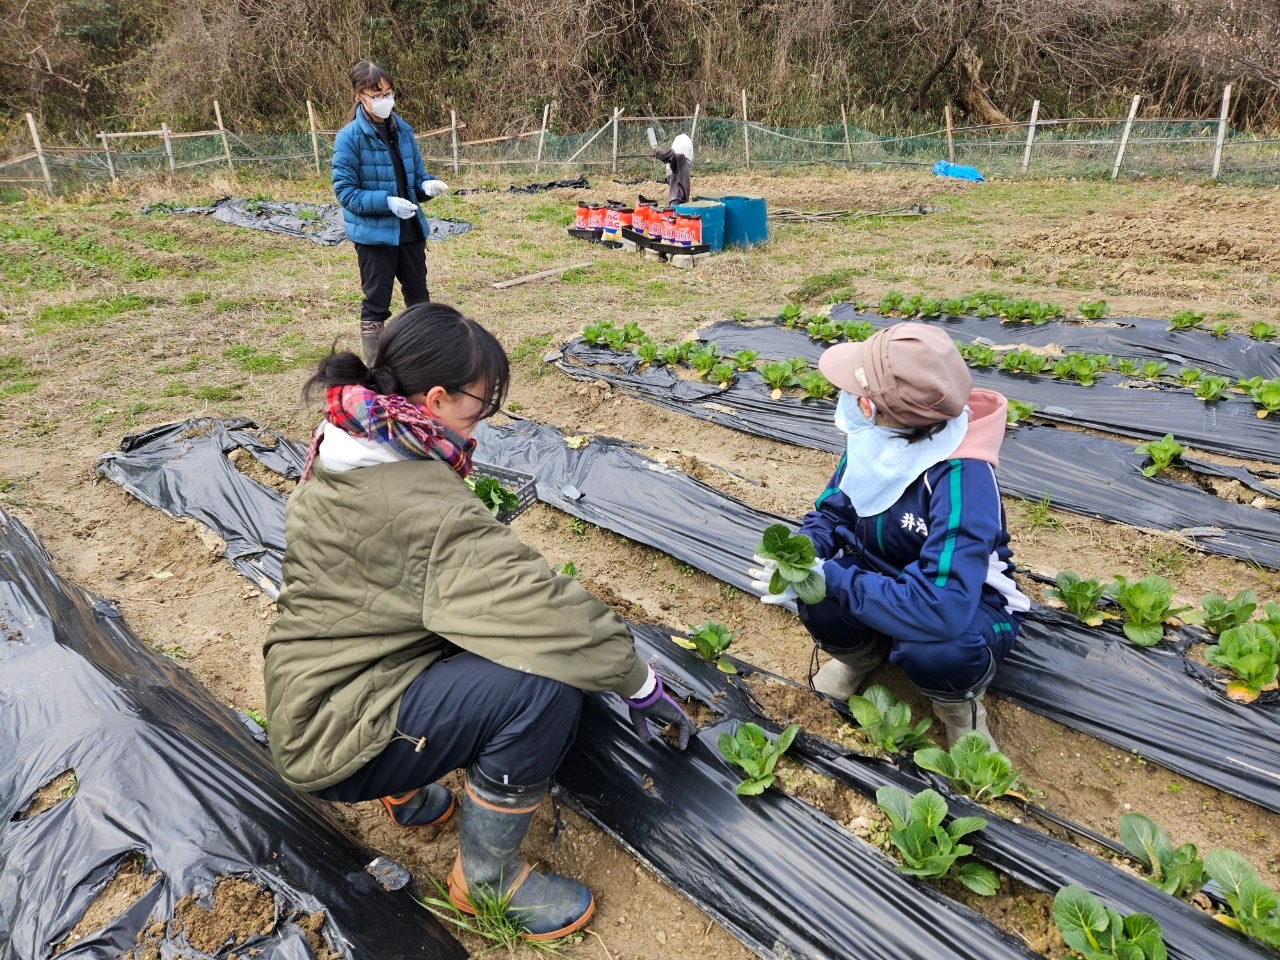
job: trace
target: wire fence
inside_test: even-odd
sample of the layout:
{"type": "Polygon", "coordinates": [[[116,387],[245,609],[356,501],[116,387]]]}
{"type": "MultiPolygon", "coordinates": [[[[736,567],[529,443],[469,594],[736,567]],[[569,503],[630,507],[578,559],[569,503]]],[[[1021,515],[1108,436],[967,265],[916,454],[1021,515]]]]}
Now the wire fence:
{"type": "MultiPolygon", "coordinates": [[[[846,122],[799,128],[772,127],[740,117],[651,117],[623,116],[619,110],[589,131],[557,135],[546,128],[548,111],[537,129],[514,136],[466,140],[466,124],[454,118],[450,125],[416,135],[430,173],[470,171],[567,175],[605,169],[612,173],[653,173],[646,128],[654,127],[661,143],[685,132],[695,143],[695,167],[704,172],[821,164],[848,167],[932,167],[939,159],[978,168],[987,178],[1020,176],[1097,178],[1182,177],[1266,184],[1280,183],[1280,138],[1250,135],[1230,128],[1226,121],[1229,87],[1220,118],[1138,119],[1138,97],[1128,118],[1039,119],[1037,102],[1028,121],[997,125],[952,127],[916,134],[886,136],[846,122]]],[[[0,161],[0,187],[63,192],[95,184],[168,176],[194,180],[219,175],[265,175],[287,179],[328,173],[336,131],[316,129],[294,133],[237,133],[222,126],[221,110],[215,105],[219,129],[193,132],[155,131],[98,134],[97,143],[44,145],[32,117],[28,115],[34,150],[0,161]]]]}

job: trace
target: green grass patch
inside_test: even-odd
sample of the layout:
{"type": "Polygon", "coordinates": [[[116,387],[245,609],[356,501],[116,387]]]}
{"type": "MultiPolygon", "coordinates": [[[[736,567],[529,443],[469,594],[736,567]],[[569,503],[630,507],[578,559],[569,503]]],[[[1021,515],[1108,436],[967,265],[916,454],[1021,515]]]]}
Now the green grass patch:
{"type": "Polygon", "coordinates": [[[530,211],[526,213],[523,219],[528,222],[545,223],[566,227],[573,223],[576,215],[576,207],[557,200],[549,200],[538,204],[530,211]]]}
{"type": "Polygon", "coordinates": [[[0,228],[0,242],[19,244],[28,248],[28,256],[57,258],[96,275],[108,274],[125,280],[141,280],[150,279],[161,275],[161,268],[145,261],[120,248],[84,233],[76,234],[66,233],[54,227],[29,224],[19,224],[0,228]]]}
{"type": "Polygon", "coordinates": [[[0,386],[0,397],[9,397],[33,392],[38,386],[38,381],[29,379],[24,379],[6,383],[0,386]]]}
{"type": "Polygon", "coordinates": [[[162,375],[169,375],[185,373],[194,371],[203,363],[205,358],[202,354],[197,353],[190,356],[185,360],[178,364],[168,364],[160,366],[156,368],[156,373],[162,375]]]}
{"type": "Polygon", "coordinates": [[[530,336],[524,337],[508,354],[509,360],[514,364],[521,364],[529,361],[540,362],[547,347],[553,340],[553,335],[530,336]]]}
{"type": "Polygon", "coordinates": [[[192,396],[191,388],[184,381],[172,381],[166,385],[160,396],[168,398],[175,397],[192,396]]]}
{"type": "Polygon", "coordinates": [[[242,395],[241,390],[243,384],[233,384],[231,385],[202,385],[195,388],[191,395],[196,399],[214,402],[221,402],[241,399],[242,395]]]}
{"type": "Polygon", "coordinates": [[[37,311],[31,332],[37,334],[49,333],[62,329],[78,329],[95,326],[119,315],[146,308],[158,302],[156,298],[142,296],[134,294],[123,294],[112,297],[97,297],[68,304],[45,307],[37,311]]]}
{"type": "Polygon", "coordinates": [[[192,291],[183,295],[179,303],[185,306],[195,306],[207,302],[212,299],[212,294],[207,291],[192,291]]]}
{"type": "Polygon", "coordinates": [[[236,345],[225,349],[222,356],[236,361],[237,365],[246,372],[253,374],[269,374],[282,372],[287,369],[289,365],[281,354],[273,352],[267,353],[259,353],[258,349],[250,345],[236,345]]]}
{"type": "Polygon", "coordinates": [[[789,301],[800,303],[809,303],[817,301],[830,292],[850,285],[856,277],[864,275],[865,271],[851,268],[847,268],[816,275],[807,278],[788,294],[789,301]]]}

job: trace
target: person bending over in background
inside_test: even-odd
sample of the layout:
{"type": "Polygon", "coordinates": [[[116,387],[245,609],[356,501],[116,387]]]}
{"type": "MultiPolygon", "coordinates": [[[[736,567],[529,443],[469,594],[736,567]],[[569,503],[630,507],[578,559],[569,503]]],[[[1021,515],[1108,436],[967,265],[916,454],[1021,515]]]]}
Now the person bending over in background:
{"type": "Polygon", "coordinates": [[[685,134],[679,134],[674,139],[670,150],[664,150],[654,145],[651,152],[653,156],[667,164],[666,182],[668,186],[668,204],[688,203],[691,188],[690,173],[693,151],[691,138],[685,134]]]}
{"type": "MultiPolygon", "coordinates": [[[[834,421],[846,436],[846,451],[814,509],[803,518],[798,531],[812,538],[826,585],[826,599],[812,606],[797,602],[799,616],[819,647],[833,657],[810,680],[817,691],[843,700],[858,693],[867,676],[888,656],[931,701],[951,743],[972,729],[989,736],[983,697],[999,663],[1008,653],[1030,603],[1012,579],[1013,562],[995,471],[1005,428],[1007,400],[997,392],[973,388],[969,370],[947,333],[921,323],[899,323],[862,342],[837,345],[822,353],[818,368],[840,391],[834,421]]],[[[755,585],[768,603],[794,598],[794,591],[772,596],[765,594],[772,567],[767,563],[755,585]]]]}
{"type": "Polygon", "coordinates": [[[335,141],[332,172],[335,194],[342,208],[346,233],[356,249],[364,298],[361,310],[360,331],[365,361],[374,362],[378,339],[390,314],[393,283],[398,277],[406,307],[429,301],[425,255],[426,221],[418,205],[447,191],[448,184],[427,174],[411,126],[394,112],[395,98],[390,76],[383,68],[367,60],[353,66],[350,76],[355,103],[335,141]]]}
{"type": "Polygon", "coordinates": [[[573,578],[552,572],[543,558],[493,515],[467,485],[476,425],[499,410],[508,387],[509,363],[498,341],[480,325],[444,304],[421,304],[405,310],[388,325],[372,367],[349,351],[323,359],[306,390],[324,389],[325,416],[312,441],[302,479],[287,503],[282,591],[265,646],[265,681],[273,758],[289,785],[327,800],[350,802],[379,798],[400,827],[434,826],[448,819],[456,807],[450,790],[435,781],[454,769],[465,768],[458,860],[448,878],[449,896],[468,914],[480,898],[503,899],[529,939],[553,939],[583,927],[595,908],[590,890],[576,880],[535,872],[517,853],[537,809],[577,732],[583,690],[614,691],[624,698],[640,736],[650,739],[649,721],[673,727],[682,750],[695,727],[637,651],[627,626],[573,578]]]}

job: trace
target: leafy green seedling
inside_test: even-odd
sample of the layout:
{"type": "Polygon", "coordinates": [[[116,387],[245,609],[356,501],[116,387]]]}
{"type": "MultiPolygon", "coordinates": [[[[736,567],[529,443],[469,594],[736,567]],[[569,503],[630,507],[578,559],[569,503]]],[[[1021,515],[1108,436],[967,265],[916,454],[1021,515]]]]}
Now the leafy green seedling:
{"type": "Polygon", "coordinates": [[[1141,468],[1142,475],[1146,477],[1152,477],[1166,469],[1185,451],[1185,447],[1176,441],[1171,434],[1166,434],[1163,438],[1139,445],[1135,448],[1138,454],[1147,457],[1151,462],[1141,468]]]}
{"type": "Polygon", "coordinates": [[[567,561],[563,564],[557,565],[552,568],[554,572],[561,574],[574,579],[578,578],[581,572],[575,561],[567,561]]]}
{"type": "Polygon", "coordinates": [[[1280,378],[1273,378],[1255,386],[1249,392],[1255,403],[1262,407],[1256,416],[1263,418],[1274,412],[1280,411],[1280,378]]]}
{"type": "Polygon", "coordinates": [[[638,343],[643,341],[649,339],[637,322],[629,321],[624,324],[621,332],[626,342],[631,343],[638,343]]]}
{"type": "Polygon", "coordinates": [[[260,711],[253,708],[249,708],[244,711],[247,716],[264,731],[268,730],[268,718],[260,711]]]}
{"type": "Polygon", "coordinates": [[[739,795],[748,796],[760,794],[775,781],[773,772],[777,762],[790,746],[800,728],[793,723],[780,733],[776,740],[771,742],[762,728],[755,723],[740,723],[733,734],[725,733],[717,738],[717,748],[724,758],[744,771],[747,777],[735,790],[739,795]]]}
{"type": "Polygon", "coordinates": [[[754,350],[742,350],[735,353],[733,359],[733,363],[737,370],[742,371],[750,370],[754,368],[760,351],[754,350]]]}
{"type": "Polygon", "coordinates": [[[1126,376],[1133,376],[1139,373],[1140,368],[1137,360],[1130,358],[1120,358],[1116,360],[1114,367],[1117,373],[1126,376]]]}
{"type": "Polygon", "coordinates": [[[1015,786],[1020,778],[1020,772],[1014,770],[1010,758],[993,748],[987,736],[976,730],[963,735],[948,752],[936,746],[915,751],[914,760],[918,767],[937,773],[951,781],[956,789],[980,803],[1005,795],[1015,786]]]}
{"type": "Polygon", "coordinates": [[[1060,889],[1053,901],[1054,922],[1068,946],[1088,960],[1167,960],[1167,952],[1159,923],[1148,914],[1136,913],[1123,918],[1116,910],[1104,907],[1097,897],[1082,887],[1072,884],[1060,889]]]}
{"type": "Polygon", "coordinates": [[[1249,621],[1258,606],[1258,597],[1253,590],[1242,590],[1229,600],[1222,595],[1214,594],[1207,595],[1203,598],[1201,610],[1184,618],[1186,622],[1202,625],[1207,631],[1216,636],[1221,635],[1224,631],[1241,625],[1249,621]]]}
{"type": "Polygon", "coordinates": [[[842,326],[828,320],[818,320],[808,324],[807,330],[810,339],[831,343],[841,339],[843,333],[842,326]]]}
{"type": "Polygon", "coordinates": [[[878,308],[879,313],[884,316],[889,316],[901,311],[906,299],[902,293],[895,291],[890,291],[879,301],[878,308]]]}
{"type": "Polygon", "coordinates": [[[1204,375],[1202,370],[1195,368],[1184,368],[1179,371],[1178,380],[1183,386],[1192,386],[1199,382],[1204,375]]]}
{"type": "Polygon", "coordinates": [[[1116,577],[1108,592],[1125,611],[1127,619],[1123,626],[1124,633],[1133,644],[1141,646],[1154,646],[1162,640],[1165,621],[1189,609],[1185,607],[1171,608],[1174,589],[1171,583],[1163,577],[1152,575],[1131,584],[1122,576],[1116,577]]]}
{"type": "Polygon", "coordinates": [[[719,363],[719,354],[715,344],[711,343],[692,351],[688,357],[688,362],[700,375],[705,376],[719,363]]]}
{"type": "Polygon", "coordinates": [[[1277,912],[1278,897],[1275,891],[1258,880],[1256,871],[1243,856],[1232,850],[1220,849],[1211,852],[1205,856],[1205,869],[1222,890],[1232,915],[1224,920],[1228,925],[1269,946],[1280,947],[1280,916],[1277,912]]]}
{"type": "Polygon", "coordinates": [[[777,399],[781,397],[783,389],[795,385],[795,374],[790,364],[783,362],[773,362],[760,367],[759,372],[766,385],[771,388],[773,399],[777,399]]]}
{"type": "Polygon", "coordinates": [[[802,534],[793,534],[785,524],[771,524],[763,533],[761,542],[756,546],[755,553],[761,558],[774,561],[777,565],[769,584],[769,592],[773,594],[783,593],[788,585],[792,587],[800,601],[811,605],[821,602],[826,596],[825,581],[821,571],[813,569],[817,559],[816,551],[810,538],[802,534]]]}
{"type": "Polygon", "coordinates": [[[854,342],[860,342],[869,339],[875,332],[875,328],[869,321],[855,320],[843,322],[842,329],[843,336],[848,340],[854,342]]]}
{"type": "Polygon", "coordinates": [[[659,353],[658,358],[663,364],[674,366],[678,364],[685,359],[685,353],[679,345],[673,345],[662,349],[659,353]]]}
{"type": "Polygon", "coordinates": [[[886,687],[876,684],[867,688],[860,697],[856,695],[849,698],[848,705],[856,725],[857,732],[879,749],[892,756],[905,751],[918,749],[932,744],[927,735],[931,722],[927,717],[913,726],[910,708],[906,703],[898,702],[886,687]]]}
{"type": "Polygon", "coordinates": [[[584,327],[582,336],[583,341],[589,345],[598,345],[605,342],[607,334],[613,330],[613,324],[609,321],[603,321],[595,323],[589,324],[584,327]]]}
{"type": "Polygon", "coordinates": [[[1062,309],[1054,304],[1042,302],[1033,302],[1026,311],[1025,318],[1035,325],[1041,325],[1051,319],[1062,316],[1062,309]]]}
{"type": "Polygon", "coordinates": [[[735,374],[735,366],[731,363],[716,363],[707,374],[707,378],[710,382],[719,384],[722,388],[726,387],[733,381],[735,374]]]}
{"type": "Polygon", "coordinates": [[[1119,820],[1119,834],[1122,843],[1131,855],[1141,862],[1149,874],[1148,881],[1166,893],[1182,899],[1188,899],[1199,892],[1208,878],[1195,844],[1187,843],[1174,848],[1164,830],[1156,823],[1140,813],[1124,813],[1119,820]]]}
{"type": "Polygon", "coordinates": [[[704,662],[715,666],[722,672],[729,674],[737,673],[733,664],[720,658],[738,635],[738,631],[732,631],[722,624],[710,621],[706,621],[699,625],[690,627],[688,639],[672,635],[671,639],[674,643],[686,649],[694,650],[704,662]]]}
{"type": "Polygon", "coordinates": [[[1056,578],[1057,589],[1048,589],[1048,594],[1062,601],[1066,606],[1067,610],[1088,626],[1100,626],[1104,620],[1104,614],[1097,608],[1104,589],[1097,578],[1083,579],[1073,571],[1060,571],[1056,578]]]}
{"type": "Polygon", "coordinates": [[[824,399],[832,395],[836,391],[833,386],[821,372],[814,370],[799,377],[798,384],[805,392],[807,397],[813,399],[824,399]]]}
{"type": "Polygon", "coordinates": [[[958,348],[965,361],[971,366],[981,368],[993,366],[996,362],[996,351],[989,345],[977,343],[959,343],[958,348]]]}
{"type": "Polygon", "coordinates": [[[1230,324],[1226,321],[1219,321],[1214,323],[1210,330],[1211,335],[1217,338],[1226,338],[1230,336],[1231,330],[1230,324]]]}
{"type": "Polygon", "coordinates": [[[1008,400],[1006,416],[1006,424],[1014,424],[1027,419],[1032,416],[1036,408],[1034,403],[1015,400],[1008,400]]]}
{"type": "Polygon", "coordinates": [[[797,326],[802,314],[800,306],[793,304],[788,304],[783,306],[779,313],[779,318],[782,320],[783,326],[790,328],[797,326]]]}
{"type": "Polygon", "coordinates": [[[1235,382],[1235,387],[1246,394],[1250,394],[1264,382],[1264,378],[1260,376],[1261,375],[1248,378],[1237,378],[1235,382]]]}
{"type": "Polygon", "coordinates": [[[629,340],[623,331],[618,329],[611,329],[604,332],[602,342],[613,350],[620,352],[625,349],[629,340]]]}
{"type": "Polygon", "coordinates": [[[1207,375],[1196,384],[1195,396],[1206,402],[1213,402],[1221,399],[1225,396],[1230,384],[1230,379],[1224,376],[1212,375],[1207,375]]]}
{"type": "Polygon", "coordinates": [[[1097,301],[1088,301],[1080,303],[1078,307],[1078,313],[1082,318],[1090,320],[1097,320],[1105,318],[1109,313],[1109,307],[1107,301],[1103,300],[1097,301]]]}
{"type": "Polygon", "coordinates": [[[1167,330],[1184,330],[1198,327],[1205,319],[1205,314],[1188,309],[1185,309],[1176,313],[1170,318],[1167,330]]]}
{"type": "MultiPolygon", "coordinates": [[[[70,771],[66,779],[58,788],[59,797],[64,800],[73,797],[78,791],[78,776],[74,771],[70,771]]],[[[266,725],[264,720],[260,725],[265,729],[266,725]]]]}
{"type": "Polygon", "coordinates": [[[960,316],[968,312],[968,306],[965,298],[957,297],[944,298],[940,303],[941,308],[945,316],[960,316]]]}
{"type": "Polygon", "coordinates": [[[1151,360],[1142,362],[1141,369],[1141,373],[1144,378],[1150,380],[1158,379],[1164,373],[1168,366],[1167,362],[1154,361],[1151,360]]]}
{"type": "Polygon", "coordinates": [[[647,364],[653,364],[659,361],[660,353],[660,349],[656,342],[650,340],[646,340],[637,344],[634,351],[641,362],[647,364]]]}
{"type": "Polygon", "coordinates": [[[1275,339],[1280,332],[1280,329],[1273,325],[1260,321],[1251,325],[1248,331],[1248,336],[1259,341],[1269,341],[1275,339]]]}
{"type": "Polygon", "coordinates": [[[519,506],[519,501],[516,495],[502,486],[501,482],[493,477],[466,478],[466,480],[477,496],[495,516],[502,512],[516,510],[519,506]]]}
{"type": "Polygon", "coordinates": [[[1267,623],[1247,623],[1223,631],[1217,644],[1206,648],[1203,654],[1209,663],[1230,671],[1238,678],[1226,685],[1227,698],[1248,704],[1256,701],[1261,692],[1276,689],[1279,667],[1280,649],[1276,631],[1267,623]]]}
{"type": "Polygon", "coordinates": [[[887,785],[878,789],[876,796],[877,805],[890,821],[889,838],[903,860],[898,871],[927,880],[951,876],[979,895],[991,896],[999,889],[999,876],[989,867],[972,861],[958,864],[957,860],[972,853],[972,845],[959,842],[967,835],[985,828],[987,821],[980,817],[959,817],[944,825],[948,812],[947,802],[935,790],[924,790],[913,797],[897,786],[887,785]]]}

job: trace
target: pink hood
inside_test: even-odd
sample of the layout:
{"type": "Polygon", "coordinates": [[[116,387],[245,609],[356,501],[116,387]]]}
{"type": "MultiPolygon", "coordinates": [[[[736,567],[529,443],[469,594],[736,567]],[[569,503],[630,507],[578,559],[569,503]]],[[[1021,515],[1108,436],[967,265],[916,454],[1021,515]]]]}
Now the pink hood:
{"type": "Polygon", "coordinates": [[[1007,399],[996,391],[984,389],[973,389],[967,402],[970,413],[966,434],[952,457],[977,459],[989,462],[994,469],[999,466],[998,457],[1006,428],[1007,399]]]}

